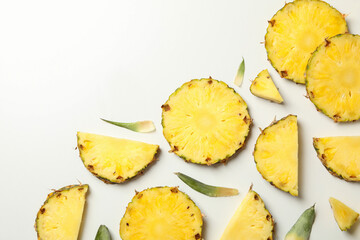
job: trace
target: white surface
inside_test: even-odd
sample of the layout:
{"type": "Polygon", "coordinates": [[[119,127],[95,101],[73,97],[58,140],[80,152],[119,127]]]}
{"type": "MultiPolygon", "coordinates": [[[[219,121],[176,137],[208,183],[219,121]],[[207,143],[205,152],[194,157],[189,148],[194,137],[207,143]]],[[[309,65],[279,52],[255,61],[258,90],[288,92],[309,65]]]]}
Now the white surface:
{"type": "MultiPolygon", "coordinates": [[[[81,181],[91,185],[80,239],[94,239],[99,224],[107,224],[114,239],[120,239],[118,232],[120,220],[135,190],[161,185],[178,186],[192,198],[205,215],[204,237],[208,240],[219,239],[226,225],[252,183],[276,221],[276,239],[282,239],[302,212],[316,202],[317,216],[310,239],[360,239],[360,224],[356,225],[351,233],[341,232],[335,223],[328,201],[330,195],[339,199],[360,212],[360,185],[343,181],[330,175],[317,158],[312,146],[312,136],[360,135],[360,123],[337,124],[316,110],[311,102],[305,98],[304,86],[281,79],[267,60],[266,52],[262,43],[267,26],[267,20],[284,5],[284,0],[232,1],[147,1],[62,1],[16,0],[0,2],[0,126],[1,162],[0,239],[36,239],[36,234],[33,227],[36,214],[50,190],[81,181]],[[237,90],[248,104],[254,123],[245,148],[226,165],[211,167],[188,164],[174,154],[168,153],[169,147],[162,134],[160,107],[172,92],[185,81],[209,76],[224,81],[237,90]],[[141,177],[122,185],[106,185],[88,172],[84,167],[75,148],[77,130],[160,144],[162,151],[159,160],[141,177]],[[259,133],[258,127],[266,127],[275,117],[280,118],[290,113],[298,115],[300,131],[300,197],[296,198],[273,187],[263,179],[256,169],[252,155],[254,144],[259,133]],[[185,185],[174,175],[174,171],[180,171],[210,184],[237,187],[240,191],[240,196],[228,198],[210,198],[194,191],[185,185]],[[250,82],[263,68],[268,68],[285,101],[283,105],[272,103],[252,96],[249,91],[250,82]],[[100,121],[99,117],[120,121],[153,120],[157,128],[156,133],[144,134],[131,132],[100,121]],[[243,55],[246,62],[245,78],[241,88],[235,87],[232,83],[243,55]]],[[[360,0],[335,0],[329,2],[342,12],[350,14],[347,19],[352,33],[360,33],[360,0]]]]}

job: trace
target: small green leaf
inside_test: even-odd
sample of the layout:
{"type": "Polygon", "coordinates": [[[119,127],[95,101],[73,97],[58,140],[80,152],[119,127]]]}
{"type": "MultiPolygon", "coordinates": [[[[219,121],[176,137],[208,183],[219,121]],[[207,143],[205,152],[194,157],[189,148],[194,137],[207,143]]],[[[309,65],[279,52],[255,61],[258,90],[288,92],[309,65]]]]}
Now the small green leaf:
{"type": "Polygon", "coordinates": [[[243,81],[245,69],[245,63],[244,58],[241,59],[243,59],[238,69],[236,77],[235,76],[234,84],[240,87],[243,81]]]}
{"type": "Polygon", "coordinates": [[[313,206],[304,211],[297,221],[292,227],[285,237],[285,240],[291,240],[295,239],[300,240],[308,240],[310,236],[312,228],[315,218],[315,205],[313,205],[313,206]]]}
{"type": "Polygon", "coordinates": [[[213,186],[205,184],[199,181],[179,172],[173,174],[177,175],[184,183],[185,183],[192,188],[197,191],[208,196],[213,197],[221,197],[238,195],[238,193],[239,193],[237,189],[221,187],[213,186]]]}
{"type": "Polygon", "coordinates": [[[111,240],[111,236],[109,231],[107,227],[104,225],[100,225],[99,229],[98,230],[96,235],[95,240],[111,240]]]}
{"type": "Polygon", "coordinates": [[[140,121],[129,123],[116,122],[100,118],[102,120],[108,123],[121,127],[137,132],[140,132],[145,133],[155,131],[155,126],[153,122],[151,121],[140,121]]]}

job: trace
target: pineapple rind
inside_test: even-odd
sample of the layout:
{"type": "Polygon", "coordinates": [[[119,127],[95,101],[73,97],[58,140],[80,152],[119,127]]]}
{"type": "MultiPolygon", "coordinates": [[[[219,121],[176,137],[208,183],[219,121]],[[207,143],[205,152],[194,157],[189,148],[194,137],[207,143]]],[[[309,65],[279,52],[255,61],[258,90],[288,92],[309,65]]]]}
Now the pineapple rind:
{"type": "MultiPolygon", "coordinates": [[[[289,118],[295,118],[295,122],[297,118],[297,116],[295,115],[291,115],[291,114],[277,121],[273,121],[270,125],[263,130],[262,131],[257,140],[255,146],[253,156],[254,154],[254,160],[256,164],[257,169],[264,179],[277,188],[285,192],[287,192],[294,196],[298,196],[298,174],[297,165],[296,168],[296,174],[294,181],[295,181],[294,186],[289,186],[284,183],[280,182],[282,181],[275,182],[269,178],[265,172],[259,167],[259,160],[257,160],[258,146],[260,144],[259,141],[263,135],[265,135],[267,132],[272,130],[271,127],[280,123],[283,121],[287,120],[289,118]]],[[[292,177],[293,175],[289,176],[292,177]]],[[[298,159],[295,160],[298,161],[298,159]]]]}
{"type": "Polygon", "coordinates": [[[160,146],[131,140],[114,138],[95,134],[85,133],[78,132],[77,136],[79,153],[80,153],[80,157],[84,165],[87,169],[90,172],[99,179],[105,183],[110,184],[115,184],[122,183],[133,178],[142,174],[146,168],[150,165],[155,161],[156,161],[159,151],[159,147],[160,146]],[[115,139],[118,140],[123,140],[140,144],[142,144],[155,147],[152,157],[149,161],[140,168],[130,175],[129,176],[118,179],[111,179],[108,177],[101,174],[97,171],[92,168],[87,164],[86,163],[87,159],[85,157],[82,149],[81,148],[81,142],[80,135],[83,135],[81,134],[86,134],[90,136],[97,136],[115,139]]]}
{"type": "Polygon", "coordinates": [[[272,216],[266,207],[264,203],[259,194],[254,191],[251,187],[234,214],[226,227],[222,236],[220,240],[251,240],[255,239],[268,240],[272,240],[274,231],[274,220],[272,216]],[[251,219],[256,215],[262,219],[251,219]],[[244,214],[251,214],[250,216],[246,217],[241,216],[244,214]],[[262,208],[257,210],[257,207],[262,208]],[[260,206],[256,205],[260,204],[260,206]],[[254,220],[253,222],[250,220],[254,220]]]}
{"type": "Polygon", "coordinates": [[[211,78],[194,79],[190,81],[185,83],[174,91],[169,97],[167,101],[162,106],[162,121],[161,121],[163,128],[163,133],[165,137],[171,148],[171,152],[173,152],[177,155],[182,158],[187,162],[190,162],[198,164],[207,165],[212,165],[220,162],[225,163],[240,149],[245,145],[250,129],[251,123],[252,125],[252,120],[248,112],[248,108],[246,103],[238,93],[234,89],[230,87],[225,83],[221,81],[213,79],[211,78]],[[242,114],[242,118],[247,119],[246,123],[247,127],[241,139],[239,144],[233,149],[226,154],[221,157],[212,159],[209,161],[202,159],[195,159],[188,156],[176,150],[177,146],[174,142],[167,138],[166,133],[166,127],[164,117],[166,111],[165,107],[173,97],[177,95],[180,91],[186,87],[190,87],[192,84],[196,84],[200,82],[211,82],[216,84],[220,84],[228,90],[231,90],[231,94],[233,93],[238,99],[238,100],[244,107],[242,114]]]}
{"type": "MultiPolygon", "coordinates": [[[[291,77],[286,70],[288,69],[281,69],[270,56],[270,51],[267,38],[268,38],[270,29],[273,27],[272,22],[277,15],[282,12],[287,10],[287,8],[290,8],[301,2],[316,2],[321,4],[325,7],[329,9],[329,11],[333,11],[335,17],[336,14],[338,18],[338,20],[342,19],[342,23],[340,24],[339,28],[342,29],[330,36],[325,36],[321,39],[325,39],[327,37],[331,37],[338,34],[344,33],[348,31],[346,22],[344,16],[335,8],[329,4],[323,1],[317,0],[295,0],[295,1],[287,3],[281,9],[276,12],[269,22],[269,23],[265,37],[265,47],[267,52],[268,58],[271,64],[274,68],[281,76],[283,78],[294,81],[296,83],[305,84],[305,76],[291,77]],[[282,74],[284,70],[285,70],[286,74],[282,74]]],[[[314,45],[314,49],[307,54],[309,54],[308,58],[310,57],[312,53],[320,43],[319,41],[319,43],[314,45]]],[[[303,74],[305,75],[306,63],[308,62],[306,61],[302,63],[304,66],[304,70],[303,74]]],[[[318,8],[317,10],[315,11],[320,12],[318,8]]]]}
{"type": "Polygon", "coordinates": [[[88,190],[89,186],[88,184],[81,184],[79,185],[70,185],[63,187],[48,194],[47,198],[44,202],[39,211],[37,214],[34,227],[37,233],[37,236],[38,240],[42,240],[42,239],[39,232],[39,224],[38,222],[41,215],[41,209],[43,209],[48,203],[51,199],[57,196],[56,194],[59,193],[63,193],[63,192],[71,190],[75,188],[84,188],[85,192],[85,197],[88,190]]]}
{"type": "MultiPolygon", "coordinates": [[[[310,87],[309,78],[309,73],[311,70],[311,65],[314,60],[317,56],[318,53],[328,46],[331,46],[331,41],[334,40],[336,41],[339,38],[354,36],[360,45],[360,35],[353,34],[347,33],[339,34],[327,39],[321,44],[317,48],[313,53],[310,58],[307,64],[305,82],[307,94],[312,103],[315,105],[316,109],[332,119],[336,122],[344,122],[355,121],[360,119],[360,111],[357,107],[360,103],[360,95],[354,105],[356,106],[351,109],[352,114],[341,113],[336,111],[335,112],[333,107],[330,108],[318,103],[314,94],[313,90],[317,90],[313,87],[310,87]]],[[[342,111],[347,110],[348,106],[350,106],[353,104],[348,103],[344,105],[346,109],[341,108],[337,109],[342,111]]],[[[356,89],[350,88],[348,89],[351,90],[356,93],[356,89]]],[[[333,98],[333,95],[328,95],[327,98],[333,98]]],[[[340,97],[346,96],[345,93],[340,97]]],[[[360,62],[360,58],[358,58],[358,62],[360,62]]],[[[356,57],[358,55],[356,51],[356,57]]],[[[335,106],[335,103],[332,105],[335,106]]],[[[329,88],[328,86],[327,84],[327,88],[329,88]]],[[[336,89],[332,89],[333,91],[336,89]]]]}
{"type": "MultiPolygon", "coordinates": [[[[126,240],[131,240],[144,239],[146,238],[141,238],[141,234],[146,234],[142,237],[149,237],[147,239],[154,239],[154,234],[157,235],[161,230],[162,239],[175,239],[184,240],[191,239],[198,240],[202,239],[203,217],[200,210],[188,195],[178,189],[178,187],[166,187],[155,187],[146,189],[140,192],[137,192],[128,205],[124,214],[120,222],[120,230],[119,230],[121,239],[126,240]],[[174,217],[178,217],[185,212],[189,212],[187,216],[189,216],[194,219],[188,223],[180,222],[184,219],[176,219],[176,223],[182,223],[183,227],[172,230],[181,232],[183,230],[187,231],[186,238],[180,234],[176,235],[167,229],[155,230],[152,228],[151,223],[147,222],[149,224],[144,226],[144,222],[135,222],[139,217],[137,214],[137,208],[144,207],[143,204],[149,204],[145,207],[148,209],[154,208],[158,211],[156,213],[161,215],[164,217],[171,217],[170,221],[174,221],[174,217]],[[181,206],[170,207],[171,212],[167,211],[166,207],[169,207],[172,203],[169,199],[161,204],[161,198],[166,196],[170,192],[171,197],[173,194],[178,194],[176,200],[171,199],[175,201],[183,197],[184,209],[179,210],[181,206]],[[156,191],[156,197],[159,197],[160,199],[152,199],[151,193],[156,191]],[[132,231],[143,230],[146,232],[138,232],[136,236],[132,231]],[[135,223],[141,225],[133,227],[135,223]],[[167,233],[171,238],[166,238],[167,233]],[[138,234],[139,238],[136,238],[138,234]],[[145,202],[144,197],[147,201],[145,202]],[[130,226],[132,227],[129,231],[130,226]]],[[[144,220],[154,220],[157,216],[151,215],[153,216],[146,216],[144,220]]],[[[159,227],[163,227],[166,225],[159,222],[159,227]]],[[[140,213],[145,215],[145,212],[140,213]]]]}
{"type": "Polygon", "coordinates": [[[317,157],[319,158],[323,165],[328,171],[332,175],[341,179],[351,182],[360,182],[360,168],[356,169],[353,167],[351,167],[351,164],[356,165],[360,163],[360,151],[356,148],[354,149],[344,150],[341,152],[346,152],[353,155],[354,159],[347,157],[343,159],[336,159],[342,163],[340,164],[336,164],[336,160],[334,163],[333,157],[331,160],[325,151],[328,147],[325,142],[331,140],[329,141],[334,141],[343,139],[351,141],[355,144],[358,142],[360,143],[360,137],[343,137],[339,137],[314,138],[313,139],[313,144],[314,148],[317,153],[317,157]],[[345,162],[352,159],[352,163],[345,162]],[[348,171],[352,171],[351,173],[348,171]],[[347,165],[344,164],[347,163],[347,165]]]}

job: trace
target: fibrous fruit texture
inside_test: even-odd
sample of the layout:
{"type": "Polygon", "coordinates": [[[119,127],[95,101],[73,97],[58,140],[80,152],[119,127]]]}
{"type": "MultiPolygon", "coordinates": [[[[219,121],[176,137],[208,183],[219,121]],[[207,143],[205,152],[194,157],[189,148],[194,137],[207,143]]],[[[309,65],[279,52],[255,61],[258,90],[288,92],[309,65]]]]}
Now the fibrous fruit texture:
{"type": "Polygon", "coordinates": [[[359,216],[359,214],[349,207],[340,201],[336,199],[331,197],[329,200],[336,221],[339,227],[342,231],[346,231],[351,228],[351,227],[357,220],[359,216]]]}
{"type": "Polygon", "coordinates": [[[256,96],[262,98],[278,103],[282,103],[283,99],[280,94],[273,81],[267,69],[266,69],[262,71],[261,71],[251,84],[250,89],[251,93],[256,96]]]}

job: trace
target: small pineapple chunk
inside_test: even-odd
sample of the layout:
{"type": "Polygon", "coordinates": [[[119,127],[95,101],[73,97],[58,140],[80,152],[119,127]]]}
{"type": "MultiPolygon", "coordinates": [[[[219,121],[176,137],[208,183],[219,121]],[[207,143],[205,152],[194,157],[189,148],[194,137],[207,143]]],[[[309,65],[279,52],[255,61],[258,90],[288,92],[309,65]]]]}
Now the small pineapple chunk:
{"type": "Polygon", "coordinates": [[[261,71],[252,83],[250,87],[250,90],[252,94],[258,97],[262,98],[278,103],[282,103],[283,99],[280,94],[273,81],[267,69],[261,71]]]}
{"type": "Polygon", "coordinates": [[[329,200],[336,221],[339,227],[342,231],[346,231],[351,228],[351,227],[357,220],[359,216],[359,214],[349,207],[340,201],[336,199],[331,197],[329,200]]]}
{"type": "Polygon", "coordinates": [[[272,216],[266,208],[263,201],[257,193],[250,188],[249,192],[247,194],[231,219],[224,232],[220,240],[253,240],[257,239],[266,240],[273,240],[274,222],[272,216]]]}
{"type": "Polygon", "coordinates": [[[120,235],[122,240],[142,240],[147,239],[152,240],[159,239],[170,240],[174,239],[181,240],[200,240],[202,237],[202,227],[203,223],[201,211],[190,198],[184,193],[180,191],[175,187],[157,187],[144,190],[136,194],[128,205],[125,213],[120,223],[120,235]]]}
{"type": "Polygon", "coordinates": [[[360,136],[339,136],[337,137],[313,138],[313,144],[315,149],[318,157],[322,162],[326,169],[333,175],[347,181],[353,181],[360,182],[360,136]]]}
{"type": "Polygon", "coordinates": [[[77,240],[79,234],[85,202],[86,194],[88,190],[88,185],[71,185],[73,186],[68,186],[55,191],[49,194],[45,202],[38,212],[36,220],[35,227],[39,239],[54,240],[77,240]]]}
{"type": "Polygon", "coordinates": [[[278,121],[273,123],[262,131],[256,142],[254,153],[254,157],[256,164],[258,170],[266,180],[278,188],[294,196],[298,196],[298,136],[297,117],[293,115],[288,115],[288,116],[278,121]]]}
{"type": "Polygon", "coordinates": [[[159,147],[158,145],[149,144],[132,140],[122,139],[105,136],[88,133],[78,132],[77,135],[79,152],[85,167],[98,178],[106,183],[121,183],[140,174],[149,164],[155,160],[159,147]]]}

